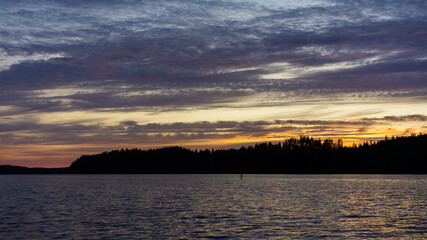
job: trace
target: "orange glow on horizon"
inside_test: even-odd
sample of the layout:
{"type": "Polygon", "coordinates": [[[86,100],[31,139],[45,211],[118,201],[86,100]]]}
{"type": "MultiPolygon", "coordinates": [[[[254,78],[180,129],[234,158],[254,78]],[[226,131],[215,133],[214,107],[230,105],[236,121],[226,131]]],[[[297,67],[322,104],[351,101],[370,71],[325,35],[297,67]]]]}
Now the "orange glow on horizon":
{"type": "Polygon", "coordinates": [[[152,149],[161,148],[167,146],[179,146],[191,149],[219,149],[238,148],[241,146],[248,146],[256,143],[269,142],[278,143],[290,138],[298,138],[301,136],[307,136],[322,140],[330,138],[336,141],[342,138],[344,147],[350,147],[354,144],[358,145],[364,142],[383,140],[387,135],[390,139],[393,136],[407,136],[413,134],[423,133],[423,131],[415,131],[408,133],[408,129],[388,128],[379,128],[372,131],[358,134],[355,132],[344,135],[331,135],[318,133],[314,135],[308,135],[295,133],[290,135],[288,132],[280,133],[271,133],[260,137],[244,135],[231,137],[224,136],[224,138],[181,140],[150,144],[138,143],[113,143],[106,145],[101,144],[97,145],[96,144],[44,145],[31,144],[16,146],[2,145],[2,154],[0,157],[0,165],[11,165],[33,167],[67,167],[75,160],[81,156],[95,154],[113,150],[125,148],[152,149]],[[394,130],[388,132],[386,130],[394,130]]]}

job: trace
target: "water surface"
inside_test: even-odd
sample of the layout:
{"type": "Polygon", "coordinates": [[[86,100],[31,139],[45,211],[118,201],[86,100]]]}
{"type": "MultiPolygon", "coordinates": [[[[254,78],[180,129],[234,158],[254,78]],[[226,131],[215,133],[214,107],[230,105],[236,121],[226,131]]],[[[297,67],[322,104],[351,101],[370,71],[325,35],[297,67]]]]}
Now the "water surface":
{"type": "Polygon", "coordinates": [[[183,239],[196,238],[227,239],[340,238],[380,239],[384,238],[427,239],[427,175],[244,175],[241,181],[239,175],[0,175],[0,239],[183,239]]]}

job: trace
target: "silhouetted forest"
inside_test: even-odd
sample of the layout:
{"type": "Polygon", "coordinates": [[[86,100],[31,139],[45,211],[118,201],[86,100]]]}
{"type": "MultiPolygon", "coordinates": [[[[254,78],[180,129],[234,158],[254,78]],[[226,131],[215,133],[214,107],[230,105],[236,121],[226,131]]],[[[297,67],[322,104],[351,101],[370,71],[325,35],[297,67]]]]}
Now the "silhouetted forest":
{"type": "Polygon", "coordinates": [[[279,143],[262,143],[237,149],[197,150],[191,150],[180,147],[167,147],[159,149],[144,150],[136,149],[124,149],[93,155],[83,155],[69,166],[69,173],[400,173],[423,174],[427,173],[427,135],[419,134],[406,137],[394,137],[376,142],[368,142],[350,147],[344,147],[342,140],[335,141],[331,139],[322,140],[304,136],[297,138],[291,138],[279,143]]]}

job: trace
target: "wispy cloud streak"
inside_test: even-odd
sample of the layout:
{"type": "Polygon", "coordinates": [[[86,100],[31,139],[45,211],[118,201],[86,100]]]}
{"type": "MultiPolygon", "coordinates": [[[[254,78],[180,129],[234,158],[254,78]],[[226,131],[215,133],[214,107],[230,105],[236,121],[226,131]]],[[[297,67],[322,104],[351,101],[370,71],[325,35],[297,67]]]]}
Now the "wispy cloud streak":
{"type": "Polygon", "coordinates": [[[74,144],[76,138],[79,142],[105,144],[102,139],[113,139],[107,144],[133,142],[142,137],[148,142],[158,143],[165,141],[183,143],[198,139],[219,139],[244,138],[248,140],[299,134],[351,136],[375,130],[377,134],[399,128],[417,132],[425,121],[427,93],[427,2],[414,0],[344,1],[327,0],[309,1],[199,1],[195,0],[181,1],[61,1],[39,0],[35,1],[2,1],[0,12],[0,133],[2,143],[74,144]],[[338,109],[346,104],[356,106],[363,115],[357,117],[350,107],[324,117],[306,113],[307,117],[289,117],[297,108],[304,109],[308,106],[338,109]],[[211,118],[224,110],[236,109],[240,115],[211,118]],[[391,110],[370,109],[369,103],[387,103],[391,110]],[[108,118],[115,113],[126,115],[126,120],[108,118]],[[58,123],[49,122],[46,117],[57,115],[58,123]],[[144,119],[136,119],[135,114],[145,115],[144,119]],[[200,117],[202,111],[208,113],[205,118],[200,117]],[[404,105],[411,109],[396,109],[404,105]],[[76,118],[80,117],[85,114],[78,124],[76,118]],[[276,112],[267,112],[274,107],[276,112]],[[66,116],[71,119],[58,119],[66,116]]]}

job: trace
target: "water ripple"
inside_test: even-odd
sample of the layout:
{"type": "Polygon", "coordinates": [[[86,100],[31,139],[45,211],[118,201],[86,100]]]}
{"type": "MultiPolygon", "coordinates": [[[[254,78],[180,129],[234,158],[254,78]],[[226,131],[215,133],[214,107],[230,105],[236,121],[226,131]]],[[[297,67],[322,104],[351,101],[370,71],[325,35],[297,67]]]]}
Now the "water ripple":
{"type": "Polygon", "coordinates": [[[211,239],[251,239],[352,238],[365,239],[384,238],[427,239],[427,185],[427,176],[381,175],[246,175],[242,181],[238,175],[0,175],[0,239],[190,239],[194,238],[211,239]]]}

